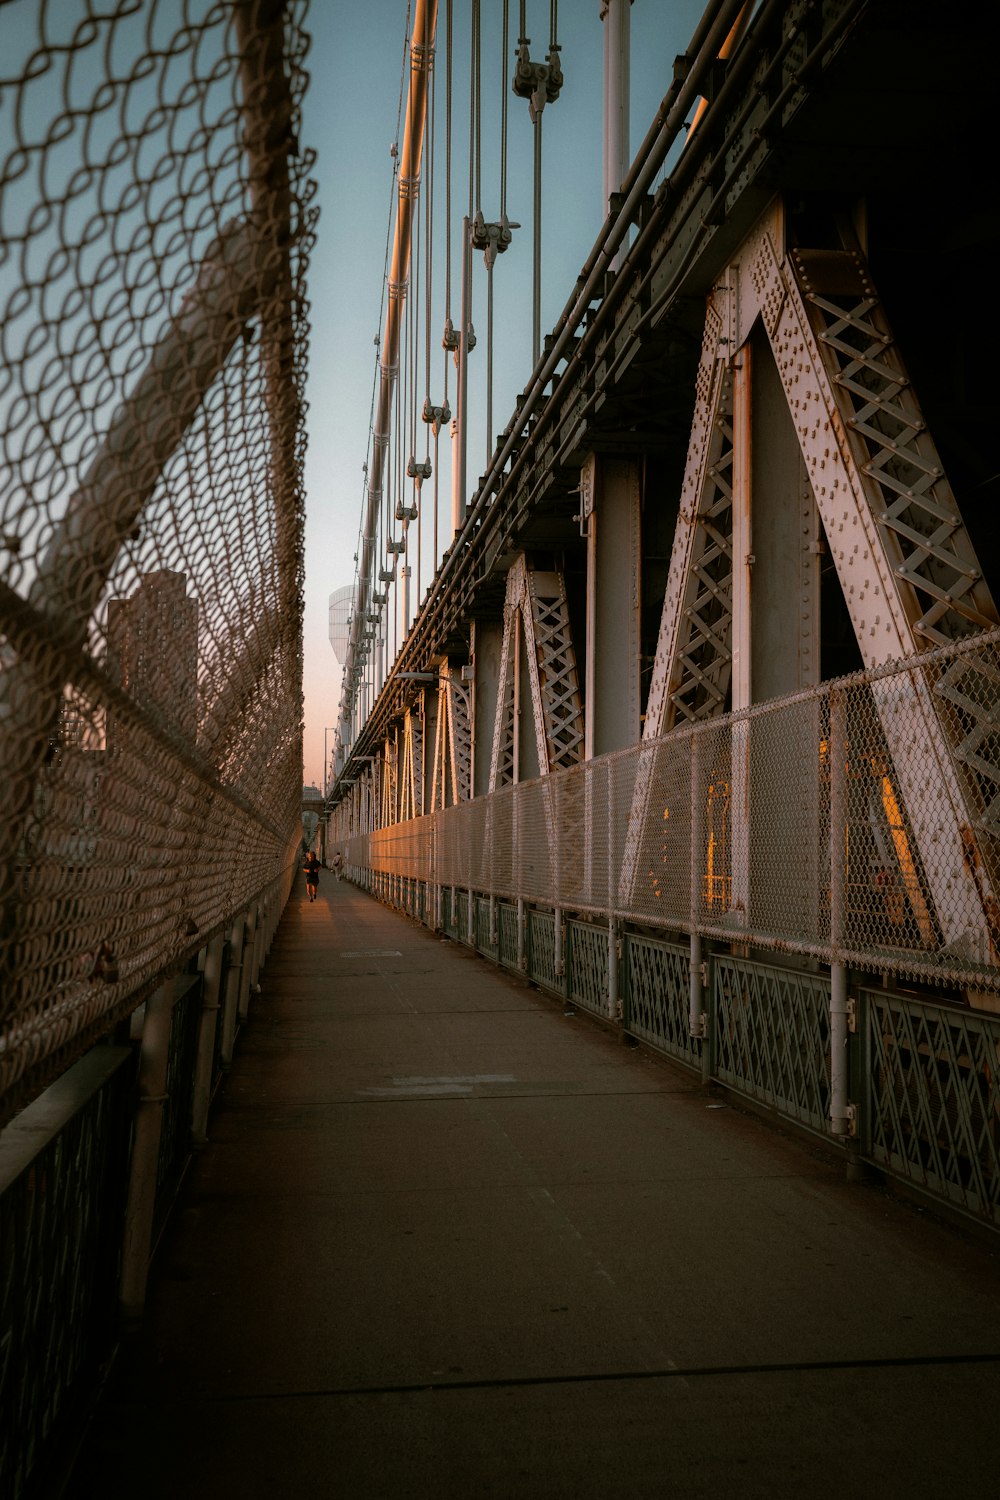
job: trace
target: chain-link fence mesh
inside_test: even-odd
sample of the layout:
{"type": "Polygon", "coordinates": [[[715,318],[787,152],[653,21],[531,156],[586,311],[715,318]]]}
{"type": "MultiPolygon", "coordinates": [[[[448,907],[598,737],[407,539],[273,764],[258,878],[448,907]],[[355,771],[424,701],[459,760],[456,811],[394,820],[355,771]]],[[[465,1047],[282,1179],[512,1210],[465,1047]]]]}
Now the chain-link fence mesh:
{"type": "Polygon", "coordinates": [[[1000,631],[704,724],[406,823],[348,839],[350,865],[665,929],[683,931],[966,988],[1000,989],[1000,692],[1000,631]]]}
{"type": "Polygon", "coordinates": [[[100,5],[93,0],[11,0],[3,6],[0,100],[0,864],[0,1097],[5,1111],[136,1002],[136,997],[272,880],[296,852],[301,790],[302,399],[307,309],[303,278],[314,225],[309,155],[297,146],[306,46],[303,0],[158,0],[100,5]]]}

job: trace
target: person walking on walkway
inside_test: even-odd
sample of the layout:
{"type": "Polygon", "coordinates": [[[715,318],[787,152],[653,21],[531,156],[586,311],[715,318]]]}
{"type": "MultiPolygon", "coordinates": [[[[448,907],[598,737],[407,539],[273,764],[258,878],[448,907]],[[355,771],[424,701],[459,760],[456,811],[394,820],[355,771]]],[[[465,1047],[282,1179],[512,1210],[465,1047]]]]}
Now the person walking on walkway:
{"type": "Polygon", "coordinates": [[[341,877],[341,871],[343,866],[344,860],[342,852],[339,849],[334,851],[331,862],[335,875],[337,881],[339,882],[341,877]]]}
{"type": "Polygon", "coordinates": [[[309,902],[315,901],[317,893],[320,867],[318,858],[313,850],[309,850],[305,860],[303,868],[306,876],[306,885],[309,902]]]}

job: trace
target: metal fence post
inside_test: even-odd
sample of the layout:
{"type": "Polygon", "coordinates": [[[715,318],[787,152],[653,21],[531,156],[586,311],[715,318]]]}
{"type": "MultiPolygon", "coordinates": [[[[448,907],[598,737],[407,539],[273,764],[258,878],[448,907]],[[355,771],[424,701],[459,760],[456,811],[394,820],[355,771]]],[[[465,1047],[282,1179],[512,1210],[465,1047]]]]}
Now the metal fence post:
{"type": "Polygon", "coordinates": [[[192,1140],[195,1145],[204,1145],[207,1140],[207,1124],[214,1064],[223,958],[226,944],[225,933],[220,933],[207,944],[202,975],[202,1001],[192,1105],[192,1140]]]}
{"type": "Polygon", "coordinates": [[[851,1135],[854,1112],[848,1100],[848,1051],[849,1035],[846,967],[836,956],[842,950],[844,917],[844,891],[846,870],[845,845],[848,812],[846,757],[848,753],[846,706],[841,692],[831,688],[829,699],[830,808],[831,884],[830,904],[831,986],[830,1015],[830,1113],[831,1133],[836,1136],[851,1135]]]}
{"type": "Polygon", "coordinates": [[[245,932],[243,946],[244,958],[242,968],[241,982],[238,993],[237,1012],[237,1021],[241,1024],[247,1021],[249,1014],[249,1006],[250,994],[256,981],[256,968],[255,963],[258,914],[256,908],[252,912],[248,911],[243,919],[245,932]]]}
{"type": "Polygon", "coordinates": [[[707,1083],[711,1072],[709,1018],[705,1006],[705,990],[701,935],[698,930],[702,873],[704,858],[704,799],[701,786],[701,736],[696,732],[691,736],[689,757],[690,777],[690,842],[689,899],[690,922],[689,1036],[693,1039],[700,1039],[703,1081],[707,1083]]]}
{"type": "Polygon", "coordinates": [[[236,1027],[242,984],[245,931],[245,920],[241,917],[232,926],[229,937],[229,957],[224,998],[221,1047],[221,1063],[225,1069],[232,1064],[236,1027]]]}
{"type": "Polygon", "coordinates": [[[165,1102],[171,1027],[175,990],[174,981],[167,981],[156,989],[146,1003],[140,1047],[139,1070],[139,1096],[133,1124],[133,1140],[125,1218],[120,1289],[120,1312],[127,1323],[133,1323],[141,1317],[144,1306],[152,1240],[157,1189],[163,1106],[165,1102]]]}
{"type": "Polygon", "coordinates": [[[608,922],[608,1017],[613,1021],[621,1019],[622,1011],[619,988],[618,922],[612,915],[608,922]]]}
{"type": "Polygon", "coordinates": [[[564,942],[563,913],[560,907],[556,906],[553,913],[554,931],[554,973],[557,979],[565,978],[564,942]]]}
{"type": "Polygon", "coordinates": [[[702,943],[700,934],[692,930],[690,935],[689,980],[689,1034],[692,1039],[705,1039],[704,990],[702,968],[702,943]]]}
{"type": "Polygon", "coordinates": [[[717,1019],[718,1011],[716,989],[710,956],[706,959],[703,946],[699,944],[701,959],[699,966],[702,991],[703,1034],[701,1051],[702,1079],[703,1085],[708,1085],[714,1077],[717,1041],[717,1019]]]}

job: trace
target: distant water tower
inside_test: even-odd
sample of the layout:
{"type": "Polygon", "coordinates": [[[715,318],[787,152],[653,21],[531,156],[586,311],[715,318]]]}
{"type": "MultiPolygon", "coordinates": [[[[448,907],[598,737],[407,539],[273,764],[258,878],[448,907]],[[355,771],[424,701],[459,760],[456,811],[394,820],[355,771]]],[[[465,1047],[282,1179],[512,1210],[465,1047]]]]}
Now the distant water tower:
{"type": "Polygon", "coordinates": [[[350,617],[354,590],[352,584],[333,591],[329,598],[329,638],[338,664],[343,668],[346,663],[350,633],[350,617]]]}

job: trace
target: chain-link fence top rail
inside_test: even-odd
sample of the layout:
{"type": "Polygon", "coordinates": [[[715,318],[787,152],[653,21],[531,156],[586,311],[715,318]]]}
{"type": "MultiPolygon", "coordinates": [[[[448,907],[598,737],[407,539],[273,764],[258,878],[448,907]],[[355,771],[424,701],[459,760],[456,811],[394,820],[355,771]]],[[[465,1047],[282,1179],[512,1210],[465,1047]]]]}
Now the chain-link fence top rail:
{"type": "Polygon", "coordinates": [[[297,146],[306,49],[305,0],[106,0],[10,0],[0,7],[0,908],[0,1118],[92,1039],[284,867],[298,838],[301,773],[302,417],[307,311],[303,278],[315,220],[310,156],[297,146]]]}
{"type": "Polygon", "coordinates": [[[344,840],[348,864],[629,921],[848,963],[861,968],[971,988],[1000,989],[1000,672],[1000,630],[727,716],[402,824],[344,840]]]}

